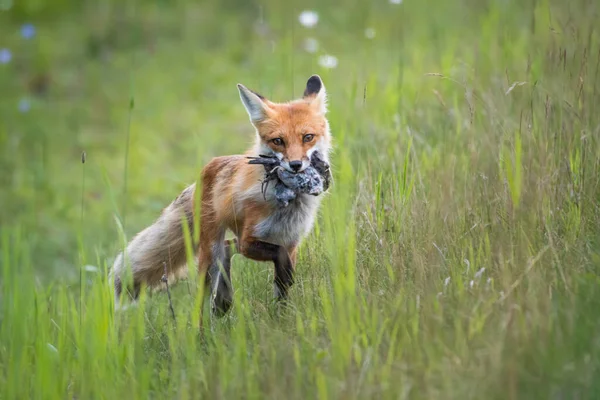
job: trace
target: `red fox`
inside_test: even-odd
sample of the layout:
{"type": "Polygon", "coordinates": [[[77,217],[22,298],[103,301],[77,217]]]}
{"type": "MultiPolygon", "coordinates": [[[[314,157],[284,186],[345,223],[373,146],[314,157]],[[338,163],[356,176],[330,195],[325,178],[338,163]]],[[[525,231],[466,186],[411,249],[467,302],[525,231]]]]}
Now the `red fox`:
{"type": "MultiPolygon", "coordinates": [[[[273,185],[265,190],[261,182],[265,175],[263,166],[250,164],[247,159],[262,155],[275,157],[288,175],[304,172],[311,164],[311,159],[316,152],[328,167],[331,147],[331,133],[326,117],[327,107],[326,91],[320,76],[314,75],[308,79],[303,97],[286,103],[273,102],[240,84],[237,85],[240,97],[256,133],[255,145],[243,155],[214,157],[201,171],[199,244],[195,245],[199,273],[205,274],[211,293],[211,311],[218,316],[224,315],[232,305],[233,295],[230,273],[230,260],[235,251],[250,259],[274,263],[274,293],[276,299],[285,300],[293,283],[298,245],[311,230],[323,195],[299,193],[285,208],[276,202],[273,185]],[[234,233],[235,239],[225,241],[225,235],[228,230],[234,233]]],[[[133,281],[131,296],[137,299],[142,285],[155,286],[160,284],[166,265],[169,275],[177,275],[186,262],[183,225],[184,217],[192,233],[195,208],[196,185],[192,184],[185,189],[161,214],[153,224],[136,235],[128,244],[125,251],[118,255],[111,271],[117,303],[124,287],[123,274],[126,265],[130,264],[133,281]]]]}

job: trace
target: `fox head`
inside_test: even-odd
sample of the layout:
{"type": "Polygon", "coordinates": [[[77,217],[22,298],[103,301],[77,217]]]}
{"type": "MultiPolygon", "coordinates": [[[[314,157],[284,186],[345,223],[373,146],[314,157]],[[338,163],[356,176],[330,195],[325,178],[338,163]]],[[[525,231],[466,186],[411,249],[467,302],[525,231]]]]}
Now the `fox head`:
{"type": "Polygon", "coordinates": [[[309,78],[302,98],[284,103],[275,103],[238,83],[238,87],[241,100],[257,133],[257,137],[255,149],[259,154],[274,155],[281,160],[281,166],[291,172],[300,172],[309,166],[312,153],[317,150],[322,154],[324,159],[328,161],[331,140],[328,122],[325,115],[327,111],[325,87],[319,75],[314,75],[309,78]]]}

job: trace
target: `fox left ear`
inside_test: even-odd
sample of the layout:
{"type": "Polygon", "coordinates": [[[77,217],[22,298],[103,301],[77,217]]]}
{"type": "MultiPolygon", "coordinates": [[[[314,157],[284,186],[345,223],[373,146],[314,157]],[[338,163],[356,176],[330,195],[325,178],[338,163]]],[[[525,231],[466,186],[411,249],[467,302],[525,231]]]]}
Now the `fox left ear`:
{"type": "Polygon", "coordinates": [[[269,111],[269,107],[266,103],[266,99],[257,93],[250,90],[241,84],[237,85],[239,92],[240,98],[253,124],[257,123],[263,120],[267,117],[269,111]]]}
{"type": "Polygon", "coordinates": [[[304,93],[303,98],[308,101],[324,115],[327,111],[327,96],[324,84],[319,75],[313,75],[308,79],[304,93]]]}

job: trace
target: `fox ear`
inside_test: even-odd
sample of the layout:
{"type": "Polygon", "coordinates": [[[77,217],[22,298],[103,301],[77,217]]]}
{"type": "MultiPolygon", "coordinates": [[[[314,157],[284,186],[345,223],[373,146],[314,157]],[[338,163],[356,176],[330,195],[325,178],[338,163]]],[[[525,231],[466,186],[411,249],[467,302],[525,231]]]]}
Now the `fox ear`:
{"type": "Polygon", "coordinates": [[[327,96],[326,92],[325,87],[319,75],[313,75],[308,79],[304,93],[303,98],[308,101],[322,113],[325,114],[327,111],[327,96]]]}
{"type": "Polygon", "coordinates": [[[237,84],[241,100],[249,116],[252,123],[259,122],[263,120],[267,117],[267,113],[268,107],[266,103],[264,97],[250,90],[241,84],[237,84]]]}

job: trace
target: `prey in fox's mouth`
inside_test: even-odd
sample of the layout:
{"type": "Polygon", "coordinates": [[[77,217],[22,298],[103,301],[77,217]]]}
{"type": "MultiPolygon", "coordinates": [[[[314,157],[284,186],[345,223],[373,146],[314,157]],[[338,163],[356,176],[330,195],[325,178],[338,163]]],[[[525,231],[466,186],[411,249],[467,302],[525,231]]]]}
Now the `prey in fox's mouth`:
{"type": "Polygon", "coordinates": [[[329,189],[331,178],[330,166],[316,150],[312,155],[310,165],[302,171],[294,173],[282,168],[280,159],[275,156],[261,155],[258,157],[247,157],[250,159],[249,164],[259,164],[264,166],[265,170],[265,176],[261,186],[261,190],[265,199],[267,190],[270,182],[275,182],[275,197],[277,202],[281,207],[285,207],[301,193],[317,196],[329,189]]]}

